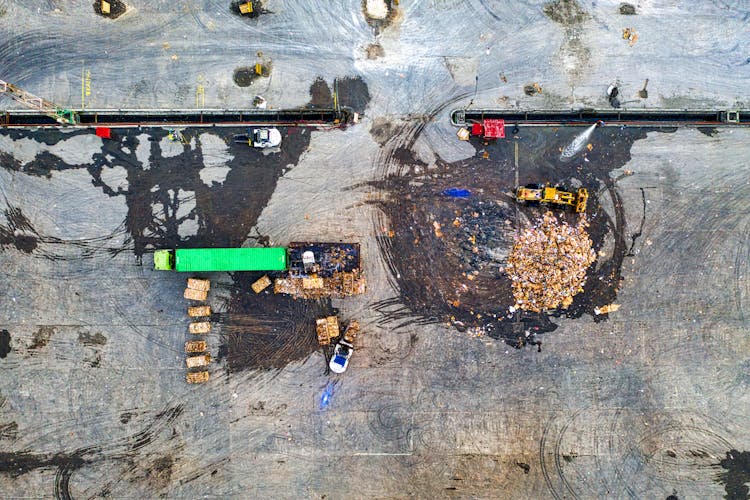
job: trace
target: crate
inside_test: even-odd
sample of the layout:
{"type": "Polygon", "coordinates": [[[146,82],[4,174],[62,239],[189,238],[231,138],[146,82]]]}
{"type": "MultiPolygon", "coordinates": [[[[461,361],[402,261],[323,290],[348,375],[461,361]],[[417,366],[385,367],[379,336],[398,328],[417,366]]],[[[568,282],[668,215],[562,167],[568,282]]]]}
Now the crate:
{"type": "Polygon", "coordinates": [[[192,307],[188,307],[188,317],[205,317],[211,315],[211,306],[194,306],[192,307]]]}
{"type": "Polygon", "coordinates": [[[271,279],[266,275],[263,276],[251,285],[252,290],[257,294],[264,290],[271,285],[271,279]]]}
{"type": "Polygon", "coordinates": [[[192,334],[206,334],[210,332],[211,328],[211,324],[208,322],[194,322],[189,324],[189,332],[192,334]]]}
{"type": "Polygon", "coordinates": [[[189,368],[203,367],[208,365],[211,360],[210,354],[203,354],[196,356],[190,356],[186,358],[186,366],[189,368]]]}
{"type": "Polygon", "coordinates": [[[209,291],[210,287],[210,280],[199,279],[193,278],[188,278],[187,283],[187,287],[191,289],[203,291],[209,291]]]}
{"type": "Polygon", "coordinates": [[[186,379],[187,383],[193,384],[206,383],[209,379],[209,371],[200,371],[198,372],[190,372],[186,374],[186,379]]]}
{"type": "Polygon", "coordinates": [[[202,340],[196,341],[187,341],[185,344],[185,353],[201,353],[207,350],[207,342],[202,340]]]}
{"type": "Polygon", "coordinates": [[[186,288],[184,292],[184,298],[191,300],[198,301],[206,301],[208,292],[206,291],[197,290],[190,288],[186,288]]]}

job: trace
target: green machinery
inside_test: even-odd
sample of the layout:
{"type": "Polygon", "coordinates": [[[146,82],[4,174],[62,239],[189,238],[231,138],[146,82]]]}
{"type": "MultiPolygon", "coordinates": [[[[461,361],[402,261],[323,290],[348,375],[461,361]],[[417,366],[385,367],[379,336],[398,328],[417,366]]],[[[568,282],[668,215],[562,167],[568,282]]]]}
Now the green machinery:
{"type": "Polygon", "coordinates": [[[37,110],[54,119],[61,124],[77,125],[80,121],[78,114],[74,111],[60,107],[46,100],[36,96],[10,83],[0,80],[0,94],[4,94],[9,96],[18,102],[23,104],[30,108],[37,110]]]}

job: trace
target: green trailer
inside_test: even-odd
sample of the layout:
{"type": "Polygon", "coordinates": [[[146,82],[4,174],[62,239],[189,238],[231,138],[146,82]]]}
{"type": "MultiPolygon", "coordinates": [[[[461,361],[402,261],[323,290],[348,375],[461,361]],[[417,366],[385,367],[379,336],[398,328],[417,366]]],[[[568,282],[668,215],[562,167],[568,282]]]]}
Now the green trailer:
{"type": "Polygon", "coordinates": [[[269,248],[219,248],[160,250],[154,252],[154,269],[159,270],[175,270],[179,272],[243,271],[284,271],[288,267],[286,247],[273,247],[269,248]]]}

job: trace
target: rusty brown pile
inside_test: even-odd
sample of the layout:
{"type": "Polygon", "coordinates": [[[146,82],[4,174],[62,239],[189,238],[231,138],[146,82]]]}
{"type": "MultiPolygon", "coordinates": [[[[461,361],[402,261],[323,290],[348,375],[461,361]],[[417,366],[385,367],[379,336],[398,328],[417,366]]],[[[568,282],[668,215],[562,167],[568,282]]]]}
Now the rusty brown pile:
{"type": "Polygon", "coordinates": [[[552,212],[547,212],[534,226],[525,230],[519,234],[509,256],[506,271],[512,282],[512,289],[517,308],[535,312],[569,307],[573,301],[573,296],[582,291],[588,267],[595,261],[596,256],[586,229],[588,225],[584,217],[575,227],[559,220],[552,212]]]}

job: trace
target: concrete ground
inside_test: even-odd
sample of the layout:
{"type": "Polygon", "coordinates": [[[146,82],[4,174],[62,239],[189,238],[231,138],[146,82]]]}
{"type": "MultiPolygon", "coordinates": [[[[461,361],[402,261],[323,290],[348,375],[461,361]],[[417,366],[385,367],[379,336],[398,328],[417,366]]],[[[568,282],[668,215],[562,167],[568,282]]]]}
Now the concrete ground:
{"type": "MultiPolygon", "coordinates": [[[[314,78],[362,77],[370,97],[361,123],[344,130],[303,132],[286,129],[282,149],[264,154],[231,143],[232,128],[185,129],[186,144],[169,142],[164,129],[121,129],[116,141],[103,142],[88,131],[0,130],[0,269],[4,277],[0,301],[0,482],[5,497],[298,497],[667,498],[745,498],[750,477],[748,301],[750,297],[750,183],[747,179],[750,133],[745,127],[651,131],[633,143],[627,163],[611,173],[625,215],[624,238],[633,245],[623,263],[617,310],[605,320],[552,318],[559,328],[542,336],[543,349],[514,349],[504,343],[421,320],[400,307],[400,294],[376,243],[390,224],[374,203],[390,195],[371,183],[404,167],[394,159],[400,147],[431,168],[477,155],[474,145],[458,142],[446,116],[451,108],[468,104],[479,82],[474,105],[530,109],[608,106],[603,90],[617,78],[625,95],[635,94],[649,77],[649,96],[624,105],[666,108],[743,106],[749,73],[745,24],[749,12],[742,2],[638,4],[634,17],[618,14],[619,2],[587,2],[545,15],[545,3],[403,1],[388,28],[368,25],[359,2],[266,2],[268,13],[250,21],[230,14],[227,2],[132,2],[133,10],[113,22],[95,15],[90,2],[0,1],[0,77],[65,105],[80,106],[82,64],[86,107],[195,107],[220,107],[243,106],[260,93],[276,108],[306,104],[314,78]],[[348,372],[326,376],[321,352],[299,352],[281,368],[228,370],[225,322],[218,322],[208,340],[214,358],[209,384],[187,386],[182,345],[188,338],[182,275],[151,271],[150,250],[168,245],[256,244],[261,236],[278,245],[307,240],[361,242],[369,288],[365,296],[308,307],[337,307],[343,319],[358,318],[364,327],[348,372]],[[232,71],[259,58],[271,58],[271,76],[240,89],[232,81],[232,71]],[[640,35],[633,47],[621,38],[621,29],[632,25],[640,35]],[[365,48],[377,42],[385,55],[368,60],[365,48]],[[538,81],[543,93],[527,97],[522,86],[538,81]],[[86,71],[91,71],[91,95],[85,96],[86,71]]],[[[237,277],[215,273],[209,302],[227,322],[253,322],[254,306],[236,310],[237,277]]],[[[310,334],[293,314],[248,335],[295,333],[283,342],[286,350],[310,334]]],[[[572,132],[548,135],[538,147],[565,147],[572,132]]],[[[602,195],[601,209],[615,217],[613,200],[602,195]]]]}

